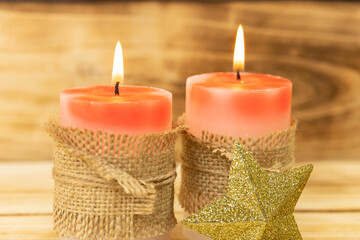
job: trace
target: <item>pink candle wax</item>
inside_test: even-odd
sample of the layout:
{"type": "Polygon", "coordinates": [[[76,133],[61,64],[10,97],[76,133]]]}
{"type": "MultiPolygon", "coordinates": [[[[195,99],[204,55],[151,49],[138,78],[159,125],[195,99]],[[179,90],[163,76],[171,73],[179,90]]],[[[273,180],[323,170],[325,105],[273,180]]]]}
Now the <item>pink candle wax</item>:
{"type": "Polygon", "coordinates": [[[291,107],[292,83],[290,80],[277,76],[249,73],[241,73],[241,80],[237,80],[236,73],[208,73],[188,77],[186,84],[186,122],[190,129],[191,133],[200,138],[203,130],[212,133],[226,136],[237,137],[259,137],[268,133],[288,128],[291,121],[291,107]]]}
{"type": "Polygon", "coordinates": [[[170,130],[172,126],[172,94],[162,89],[138,86],[133,86],[125,85],[119,87],[119,96],[115,96],[113,86],[95,86],[74,88],[63,91],[60,95],[60,119],[61,125],[75,127],[81,129],[90,129],[95,131],[100,130],[115,133],[140,135],[170,130]]]}

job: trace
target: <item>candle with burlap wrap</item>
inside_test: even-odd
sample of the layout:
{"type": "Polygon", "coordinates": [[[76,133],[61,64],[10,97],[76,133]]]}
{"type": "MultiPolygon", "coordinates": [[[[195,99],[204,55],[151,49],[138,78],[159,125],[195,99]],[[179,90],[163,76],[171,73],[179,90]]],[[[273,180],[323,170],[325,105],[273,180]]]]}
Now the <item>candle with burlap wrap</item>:
{"type": "MultiPolygon", "coordinates": [[[[185,130],[182,133],[181,174],[181,185],[179,199],[181,206],[190,214],[194,213],[213,201],[223,196],[226,192],[232,158],[232,149],[235,141],[239,141],[250,153],[259,164],[268,172],[277,172],[289,169],[294,161],[295,134],[297,123],[296,119],[292,119],[290,128],[268,134],[262,137],[256,138],[235,138],[212,134],[208,132],[203,131],[201,138],[197,138],[185,130]]],[[[182,116],[178,122],[184,122],[184,116],[182,116]]]]}
{"type": "Polygon", "coordinates": [[[177,223],[173,212],[175,168],[174,153],[174,146],[177,133],[184,130],[184,127],[177,127],[170,131],[140,136],[132,135],[109,134],[101,131],[94,132],[92,131],[60,126],[57,120],[51,120],[45,125],[46,129],[55,140],[56,146],[54,154],[54,161],[53,176],[55,181],[54,202],[54,229],[60,236],[69,238],[75,236],[80,240],[93,239],[128,239],[153,237],[168,233],[177,223]]]}

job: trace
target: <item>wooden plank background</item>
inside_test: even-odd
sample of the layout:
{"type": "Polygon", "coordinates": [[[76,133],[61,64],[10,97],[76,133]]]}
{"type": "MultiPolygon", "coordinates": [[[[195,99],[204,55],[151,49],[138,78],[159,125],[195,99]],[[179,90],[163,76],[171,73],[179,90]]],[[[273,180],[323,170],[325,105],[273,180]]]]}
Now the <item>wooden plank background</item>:
{"type": "Polygon", "coordinates": [[[0,2],[0,161],[30,161],[51,159],[53,141],[41,130],[41,124],[50,116],[58,112],[59,92],[64,89],[77,86],[110,83],[114,47],[117,40],[122,42],[125,58],[125,80],[127,84],[140,84],[164,88],[174,93],[174,119],[184,111],[185,78],[196,73],[231,70],[235,35],[238,24],[244,24],[246,43],[246,71],[268,73],[286,77],[294,81],[293,113],[300,120],[296,153],[298,161],[328,160],[360,159],[360,4],[355,2],[224,2],[220,3],[162,2],[134,2],[54,3],[0,2]]]}

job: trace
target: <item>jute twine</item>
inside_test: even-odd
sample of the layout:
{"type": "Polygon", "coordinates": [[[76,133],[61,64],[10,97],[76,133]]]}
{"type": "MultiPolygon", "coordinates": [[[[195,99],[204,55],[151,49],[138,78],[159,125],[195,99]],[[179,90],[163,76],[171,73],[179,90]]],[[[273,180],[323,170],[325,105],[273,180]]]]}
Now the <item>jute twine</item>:
{"type": "MultiPolygon", "coordinates": [[[[257,162],[268,172],[273,173],[289,169],[294,161],[295,135],[297,123],[297,119],[292,119],[291,125],[288,129],[272,133],[262,137],[257,138],[237,139],[214,134],[203,131],[201,139],[197,138],[187,131],[182,132],[181,175],[181,185],[179,197],[180,204],[188,213],[192,214],[225,194],[227,188],[227,184],[232,158],[232,151],[234,142],[238,141],[247,148],[257,162]]],[[[184,123],[184,116],[179,118],[179,122],[184,123]]]]}
{"type": "Polygon", "coordinates": [[[76,236],[79,240],[100,239],[128,239],[154,237],[167,233],[175,226],[176,222],[173,209],[174,195],[174,180],[176,176],[174,154],[175,139],[178,132],[185,129],[179,126],[170,131],[142,136],[130,135],[115,135],[100,131],[96,132],[60,126],[57,119],[51,119],[44,127],[54,139],[56,144],[54,155],[53,177],[55,181],[54,202],[54,230],[62,237],[70,238],[76,236]]]}

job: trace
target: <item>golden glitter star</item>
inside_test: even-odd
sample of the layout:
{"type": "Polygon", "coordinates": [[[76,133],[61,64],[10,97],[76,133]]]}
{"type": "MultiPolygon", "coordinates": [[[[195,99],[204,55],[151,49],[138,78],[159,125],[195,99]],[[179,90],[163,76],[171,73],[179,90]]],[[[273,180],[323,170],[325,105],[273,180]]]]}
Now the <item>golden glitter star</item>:
{"type": "Polygon", "coordinates": [[[194,230],[213,239],[218,240],[285,240],[289,239],[296,240],[302,238],[293,215],[294,208],[301,194],[312,171],[313,166],[309,165],[271,175],[268,175],[259,165],[240,143],[236,142],[234,146],[234,152],[232,166],[231,166],[227,192],[225,196],[208,205],[201,210],[185,219],[182,222],[185,226],[194,230]]]}

